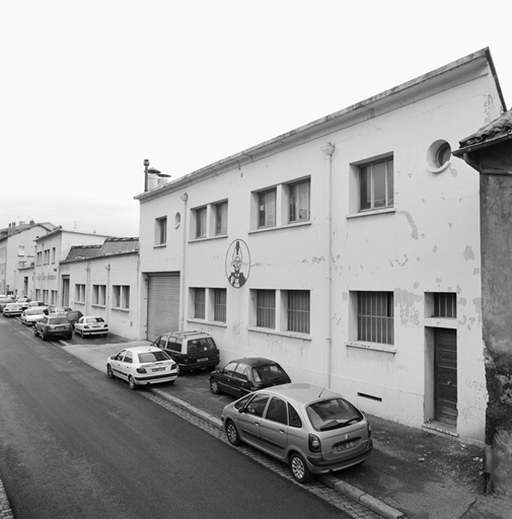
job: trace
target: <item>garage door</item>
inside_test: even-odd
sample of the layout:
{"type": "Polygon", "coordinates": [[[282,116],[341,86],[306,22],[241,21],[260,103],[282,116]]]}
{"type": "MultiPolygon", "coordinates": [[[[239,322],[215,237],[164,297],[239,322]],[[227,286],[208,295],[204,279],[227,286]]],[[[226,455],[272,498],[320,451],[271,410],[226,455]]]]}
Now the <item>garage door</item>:
{"type": "Polygon", "coordinates": [[[180,280],[179,273],[174,274],[161,274],[148,276],[148,310],[147,339],[152,341],[162,333],[169,331],[174,331],[179,329],[180,280]]]}

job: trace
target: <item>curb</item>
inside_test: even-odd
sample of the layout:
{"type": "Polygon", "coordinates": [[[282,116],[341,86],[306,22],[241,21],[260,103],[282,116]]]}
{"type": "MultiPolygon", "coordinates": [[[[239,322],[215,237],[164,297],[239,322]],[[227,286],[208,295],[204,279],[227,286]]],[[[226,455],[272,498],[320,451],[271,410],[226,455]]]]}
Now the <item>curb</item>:
{"type": "MultiPolygon", "coordinates": [[[[368,494],[362,490],[338,479],[331,475],[318,475],[317,478],[322,484],[359,503],[386,519],[403,519],[405,514],[394,508],[382,501],[368,494]]],[[[199,418],[222,431],[223,428],[221,420],[216,418],[205,412],[180,399],[166,393],[162,392],[155,388],[147,386],[153,393],[165,399],[198,418],[199,418]]]]}

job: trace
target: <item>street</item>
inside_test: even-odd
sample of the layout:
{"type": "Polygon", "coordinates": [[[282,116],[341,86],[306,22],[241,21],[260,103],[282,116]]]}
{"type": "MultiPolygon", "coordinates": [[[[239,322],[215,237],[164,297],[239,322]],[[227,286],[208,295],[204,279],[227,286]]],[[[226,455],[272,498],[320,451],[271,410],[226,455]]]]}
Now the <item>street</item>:
{"type": "Polygon", "coordinates": [[[4,484],[16,519],[176,517],[180,518],[213,517],[338,518],[347,516],[298,486],[276,475],[239,452],[145,398],[142,392],[131,392],[125,383],[110,380],[103,374],[64,352],[56,344],[35,338],[31,330],[24,327],[16,320],[0,317],[0,477],[4,484]]]}

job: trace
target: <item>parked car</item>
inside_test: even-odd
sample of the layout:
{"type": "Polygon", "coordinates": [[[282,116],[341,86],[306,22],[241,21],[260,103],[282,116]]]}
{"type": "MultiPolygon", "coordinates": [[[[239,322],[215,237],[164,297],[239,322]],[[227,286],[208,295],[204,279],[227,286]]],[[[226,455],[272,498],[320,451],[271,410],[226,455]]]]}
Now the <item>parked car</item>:
{"type": "Polygon", "coordinates": [[[72,326],[65,315],[51,314],[53,315],[46,315],[39,321],[34,324],[34,334],[41,337],[44,341],[51,338],[60,338],[71,339],[72,335],[72,326]]]}
{"type": "MultiPolygon", "coordinates": [[[[74,325],[75,333],[81,335],[82,337],[86,336],[97,335],[102,335],[106,337],[108,334],[108,325],[106,321],[100,316],[81,316],[78,320],[74,325]]],[[[70,313],[66,314],[69,316],[70,313]]]]}
{"type": "Polygon", "coordinates": [[[6,303],[4,307],[3,308],[3,313],[4,317],[7,317],[20,316],[23,311],[23,308],[21,304],[13,302],[9,303],[6,303]]]}
{"type": "Polygon", "coordinates": [[[291,383],[260,390],[245,396],[226,406],[221,416],[228,441],[233,445],[239,445],[242,441],[278,459],[289,464],[293,476],[299,483],[308,483],[314,474],[320,474],[343,469],[362,463],[370,454],[373,447],[370,424],[362,412],[336,392],[309,383],[291,383]]]}
{"type": "Polygon", "coordinates": [[[249,358],[237,359],[230,362],[222,369],[213,371],[210,375],[210,390],[215,394],[222,392],[230,394],[239,397],[259,389],[292,382],[290,378],[283,368],[277,363],[271,360],[257,357],[259,358],[249,358]]]}
{"type": "Polygon", "coordinates": [[[153,341],[152,346],[157,347],[167,352],[177,363],[180,374],[190,371],[212,369],[219,365],[220,357],[219,351],[213,338],[208,333],[197,331],[184,331],[182,332],[170,332],[163,334],[153,341]]]}
{"type": "Polygon", "coordinates": [[[53,305],[55,304],[51,304],[47,306],[47,311],[48,315],[51,314],[65,314],[70,311],[72,311],[72,308],[63,306],[53,305]]]}
{"type": "Polygon", "coordinates": [[[28,307],[47,307],[46,303],[45,303],[42,301],[37,301],[31,300],[28,305],[28,307]]]}
{"type": "Polygon", "coordinates": [[[2,312],[6,304],[15,302],[9,297],[3,297],[5,298],[0,298],[0,308],[2,312]]]}
{"type": "Polygon", "coordinates": [[[25,309],[29,307],[29,304],[31,300],[30,298],[23,296],[19,297],[18,297],[15,302],[21,305],[23,309],[25,309]]]}
{"type": "Polygon", "coordinates": [[[147,385],[167,382],[171,384],[175,381],[178,376],[178,368],[176,362],[165,352],[158,348],[150,346],[139,346],[124,349],[116,355],[110,357],[107,361],[107,374],[109,378],[113,378],[117,377],[128,381],[129,386],[132,390],[136,389],[138,385],[147,385]]]}
{"type": "Polygon", "coordinates": [[[29,326],[33,326],[37,322],[41,320],[45,316],[44,307],[30,307],[26,309],[21,313],[20,319],[23,325],[29,326]]]}

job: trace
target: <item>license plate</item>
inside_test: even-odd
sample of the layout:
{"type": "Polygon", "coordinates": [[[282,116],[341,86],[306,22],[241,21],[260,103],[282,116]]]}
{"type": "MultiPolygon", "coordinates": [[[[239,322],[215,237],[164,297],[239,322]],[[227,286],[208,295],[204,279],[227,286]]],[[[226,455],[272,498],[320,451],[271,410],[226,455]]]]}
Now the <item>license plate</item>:
{"type": "Polygon", "coordinates": [[[161,368],[153,368],[152,371],[154,372],[165,371],[165,368],[163,367],[159,367],[161,368]]]}
{"type": "Polygon", "coordinates": [[[357,441],[353,441],[340,445],[338,445],[337,448],[338,451],[343,451],[352,448],[356,446],[358,442],[357,441]]]}
{"type": "Polygon", "coordinates": [[[197,358],[198,362],[204,362],[210,360],[207,358],[199,358],[198,360],[197,358]]]}
{"type": "Polygon", "coordinates": [[[64,326],[58,326],[57,325],[56,330],[63,330],[67,328],[64,326]]]}

